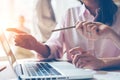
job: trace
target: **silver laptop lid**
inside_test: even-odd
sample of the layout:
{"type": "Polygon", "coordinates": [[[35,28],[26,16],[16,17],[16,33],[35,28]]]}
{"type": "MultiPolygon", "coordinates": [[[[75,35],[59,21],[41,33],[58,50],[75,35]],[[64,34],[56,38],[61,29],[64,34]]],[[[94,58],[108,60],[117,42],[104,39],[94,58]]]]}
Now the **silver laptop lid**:
{"type": "Polygon", "coordinates": [[[0,32],[0,41],[5,52],[9,61],[11,66],[13,67],[13,65],[16,61],[16,59],[11,49],[6,37],[5,33],[4,33],[2,29],[0,32]]]}

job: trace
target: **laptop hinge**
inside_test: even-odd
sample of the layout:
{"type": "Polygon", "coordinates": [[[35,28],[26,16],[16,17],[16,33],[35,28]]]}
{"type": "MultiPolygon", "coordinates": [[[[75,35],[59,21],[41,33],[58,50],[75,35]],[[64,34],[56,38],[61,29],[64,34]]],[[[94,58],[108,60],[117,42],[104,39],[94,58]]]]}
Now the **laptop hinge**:
{"type": "Polygon", "coordinates": [[[23,72],[22,65],[20,64],[15,66],[15,71],[18,76],[25,74],[23,72]]]}

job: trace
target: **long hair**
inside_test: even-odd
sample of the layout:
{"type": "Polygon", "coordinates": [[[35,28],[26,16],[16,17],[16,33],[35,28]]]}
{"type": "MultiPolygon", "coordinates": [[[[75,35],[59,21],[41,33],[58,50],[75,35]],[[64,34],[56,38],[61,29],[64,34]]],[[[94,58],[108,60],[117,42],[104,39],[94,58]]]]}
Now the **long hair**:
{"type": "Polygon", "coordinates": [[[99,4],[100,8],[99,8],[96,16],[95,21],[100,22],[101,22],[110,26],[114,23],[114,18],[116,13],[118,9],[117,5],[115,4],[113,0],[99,0],[99,4]]]}
{"type": "MultiPolygon", "coordinates": [[[[98,0],[99,6],[101,7],[97,10],[97,14],[94,21],[103,23],[110,26],[114,23],[114,18],[116,13],[118,9],[117,5],[115,4],[113,0],[98,0]]],[[[80,0],[77,1],[79,1],[83,4],[84,3],[80,0]]]]}

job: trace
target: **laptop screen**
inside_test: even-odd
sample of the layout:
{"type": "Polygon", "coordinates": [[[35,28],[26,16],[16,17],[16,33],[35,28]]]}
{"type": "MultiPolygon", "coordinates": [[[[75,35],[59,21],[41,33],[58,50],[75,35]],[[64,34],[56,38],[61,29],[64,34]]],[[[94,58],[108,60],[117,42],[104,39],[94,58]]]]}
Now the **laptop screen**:
{"type": "Polygon", "coordinates": [[[16,60],[16,59],[11,49],[6,37],[4,32],[2,30],[2,33],[0,35],[0,41],[5,52],[11,65],[13,65],[13,64],[16,60]]]}

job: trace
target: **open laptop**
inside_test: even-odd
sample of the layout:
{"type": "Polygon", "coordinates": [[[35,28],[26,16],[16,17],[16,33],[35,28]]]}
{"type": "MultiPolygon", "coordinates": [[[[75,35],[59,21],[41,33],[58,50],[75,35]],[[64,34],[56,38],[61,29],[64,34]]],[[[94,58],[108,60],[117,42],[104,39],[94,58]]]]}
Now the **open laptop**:
{"type": "Polygon", "coordinates": [[[64,61],[58,62],[54,61],[44,62],[31,61],[29,62],[27,61],[22,63],[18,63],[11,49],[6,37],[4,33],[3,32],[0,36],[1,36],[0,38],[2,46],[4,50],[8,57],[8,59],[10,63],[12,68],[17,75],[20,80],[71,80],[84,79],[88,79],[93,77],[93,74],[95,74],[95,71],[94,70],[84,69],[76,68],[75,66],[68,62],[64,61]]]}

